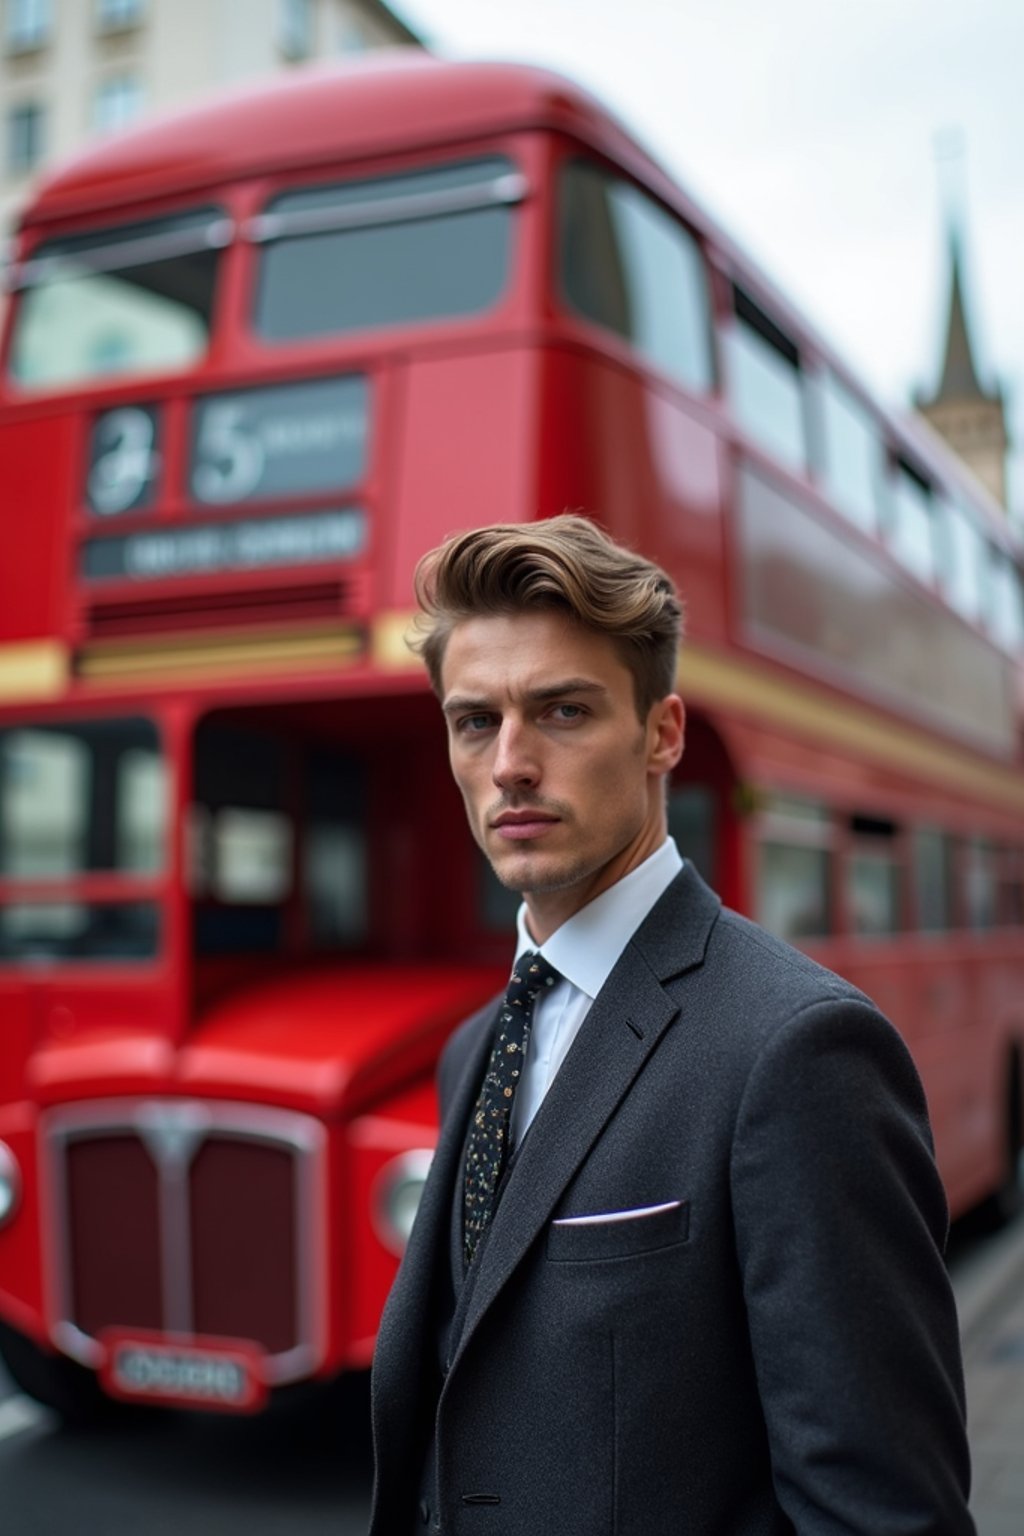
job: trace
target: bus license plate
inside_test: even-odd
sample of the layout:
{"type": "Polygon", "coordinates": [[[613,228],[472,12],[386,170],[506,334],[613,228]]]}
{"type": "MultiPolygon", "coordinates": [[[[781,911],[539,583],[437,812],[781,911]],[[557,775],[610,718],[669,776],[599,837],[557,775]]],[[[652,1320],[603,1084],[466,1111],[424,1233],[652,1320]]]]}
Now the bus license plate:
{"type": "Polygon", "coordinates": [[[100,1375],[103,1386],[112,1395],[122,1399],[239,1413],[255,1412],[266,1402],[267,1388],[260,1365],[261,1351],[253,1345],[233,1341],[203,1340],[185,1342],[108,1332],[103,1339],[107,1355],[100,1375]]]}

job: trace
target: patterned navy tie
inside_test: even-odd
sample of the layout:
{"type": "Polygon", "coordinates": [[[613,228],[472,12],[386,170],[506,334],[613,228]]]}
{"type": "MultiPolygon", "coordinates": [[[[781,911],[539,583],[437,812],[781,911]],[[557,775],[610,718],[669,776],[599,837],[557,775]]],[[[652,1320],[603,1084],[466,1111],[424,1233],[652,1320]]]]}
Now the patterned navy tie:
{"type": "Polygon", "coordinates": [[[521,956],[514,967],[498,1021],[496,1040],[470,1126],[465,1164],[463,1222],[465,1263],[468,1268],[497,1203],[496,1196],[508,1156],[511,1114],[528,1044],[537,995],[560,979],[559,973],[538,952],[528,952],[521,956]]]}

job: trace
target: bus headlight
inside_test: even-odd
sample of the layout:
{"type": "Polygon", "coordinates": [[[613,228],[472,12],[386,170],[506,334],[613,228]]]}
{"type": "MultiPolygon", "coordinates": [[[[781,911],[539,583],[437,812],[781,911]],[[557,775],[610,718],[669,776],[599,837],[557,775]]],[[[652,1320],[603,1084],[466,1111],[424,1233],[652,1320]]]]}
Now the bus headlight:
{"type": "Polygon", "coordinates": [[[373,1208],[374,1224],[383,1243],[392,1252],[400,1257],[403,1253],[411,1231],[433,1155],[432,1149],[414,1149],[401,1154],[386,1164],[377,1177],[374,1191],[373,1208]]]}
{"type": "Polygon", "coordinates": [[[14,1217],[20,1198],[21,1182],[19,1166],[13,1152],[6,1143],[0,1141],[0,1229],[14,1217]]]}

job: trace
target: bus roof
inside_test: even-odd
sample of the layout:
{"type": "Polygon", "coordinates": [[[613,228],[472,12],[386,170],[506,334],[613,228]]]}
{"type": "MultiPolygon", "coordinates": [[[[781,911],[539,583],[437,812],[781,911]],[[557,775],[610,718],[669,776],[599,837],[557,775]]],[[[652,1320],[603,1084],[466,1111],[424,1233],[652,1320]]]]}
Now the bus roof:
{"type": "Polygon", "coordinates": [[[663,175],[616,120],[584,90],[564,78],[539,68],[505,63],[449,63],[420,52],[395,49],[354,64],[307,69],[229,93],[151,121],[92,146],[44,177],[22,220],[23,228],[211,186],[244,176],[357,158],[529,127],[562,127],[628,161],[642,159],[647,175],[663,175]]]}

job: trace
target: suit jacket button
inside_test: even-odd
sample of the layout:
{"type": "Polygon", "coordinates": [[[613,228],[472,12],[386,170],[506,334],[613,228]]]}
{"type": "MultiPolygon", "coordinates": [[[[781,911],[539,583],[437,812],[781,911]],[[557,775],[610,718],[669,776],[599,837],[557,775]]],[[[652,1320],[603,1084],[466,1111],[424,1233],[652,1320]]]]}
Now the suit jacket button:
{"type": "Polygon", "coordinates": [[[420,1503],[419,1510],[422,1522],[425,1526],[430,1523],[431,1512],[429,1504],[424,1498],[420,1503]]]}

